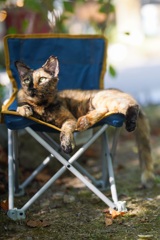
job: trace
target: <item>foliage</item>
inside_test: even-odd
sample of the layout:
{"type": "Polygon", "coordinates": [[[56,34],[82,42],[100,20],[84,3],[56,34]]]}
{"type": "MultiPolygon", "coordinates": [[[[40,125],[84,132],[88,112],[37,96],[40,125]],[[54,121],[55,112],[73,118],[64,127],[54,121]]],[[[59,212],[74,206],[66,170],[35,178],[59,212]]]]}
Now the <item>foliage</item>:
{"type": "Polygon", "coordinates": [[[115,69],[110,63],[109,67],[108,71],[109,69],[109,74],[113,77],[115,77],[117,74],[115,69]]]}
{"type": "MultiPolygon", "coordinates": [[[[89,1],[83,0],[79,0],[75,1],[71,0],[68,1],[64,0],[59,1],[55,0],[24,0],[24,4],[23,9],[26,9],[36,14],[40,14],[41,18],[43,22],[50,25],[50,32],[61,33],[69,33],[69,26],[73,23],[76,16],[76,10],[85,5],[91,3],[97,6],[97,11],[96,15],[98,14],[99,18],[102,16],[104,17],[102,19],[98,19],[93,17],[89,17],[85,22],[86,25],[91,27],[95,33],[106,35],[110,42],[114,40],[115,34],[115,6],[113,0],[93,0],[95,1],[87,0],[89,1]],[[48,13],[50,13],[51,19],[48,18],[48,13]]],[[[27,19],[27,15],[22,21],[22,30],[25,35],[31,19],[27,19]]],[[[12,25],[7,30],[7,34],[14,34],[18,33],[18,29],[12,25]]],[[[109,66],[109,72],[112,77],[115,77],[116,71],[113,66],[109,66]]],[[[6,9],[14,10],[13,5],[9,6],[7,1],[2,1],[4,7],[6,3],[6,9]]],[[[34,33],[34,28],[33,31],[34,33]]]]}
{"type": "MultiPolygon", "coordinates": [[[[92,25],[95,30],[95,32],[99,31],[104,34],[106,34],[108,30],[110,31],[111,26],[113,26],[114,21],[110,20],[110,15],[115,13],[115,7],[113,3],[113,0],[98,0],[93,1],[87,0],[89,1],[81,0],[74,1],[72,0],[68,1],[64,0],[63,1],[51,0],[33,0],[35,1],[29,0],[24,0],[24,6],[23,8],[33,12],[38,13],[43,17],[44,21],[48,21],[48,12],[52,12],[56,19],[56,21],[55,28],[52,28],[51,31],[56,32],[64,32],[62,31],[68,32],[67,24],[68,24],[67,20],[68,20],[74,16],[75,16],[75,9],[83,5],[90,3],[95,4],[98,6],[98,10],[99,14],[104,14],[106,18],[102,21],[98,21],[95,19],[88,19],[90,25],[92,25]],[[61,9],[61,13],[57,17],[56,11],[61,9]]],[[[8,1],[7,0],[5,1],[1,1],[0,3],[0,7],[2,8],[11,9],[9,10],[16,8],[16,5],[8,5],[8,1]]],[[[26,27],[29,19],[23,19],[24,23],[23,24],[23,28],[25,34],[26,27]]],[[[16,32],[16,26],[10,26],[9,32],[16,32]]]]}

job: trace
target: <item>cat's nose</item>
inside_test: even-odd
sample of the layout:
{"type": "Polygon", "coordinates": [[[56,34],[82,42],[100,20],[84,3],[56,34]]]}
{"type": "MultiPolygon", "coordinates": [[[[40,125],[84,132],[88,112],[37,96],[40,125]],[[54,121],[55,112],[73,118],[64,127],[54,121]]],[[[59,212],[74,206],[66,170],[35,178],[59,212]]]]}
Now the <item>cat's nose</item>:
{"type": "Polygon", "coordinates": [[[32,96],[36,95],[37,90],[35,88],[31,88],[33,89],[29,89],[31,90],[31,94],[32,96]]]}
{"type": "Polygon", "coordinates": [[[36,92],[36,89],[34,88],[29,89],[34,93],[36,92]]]}

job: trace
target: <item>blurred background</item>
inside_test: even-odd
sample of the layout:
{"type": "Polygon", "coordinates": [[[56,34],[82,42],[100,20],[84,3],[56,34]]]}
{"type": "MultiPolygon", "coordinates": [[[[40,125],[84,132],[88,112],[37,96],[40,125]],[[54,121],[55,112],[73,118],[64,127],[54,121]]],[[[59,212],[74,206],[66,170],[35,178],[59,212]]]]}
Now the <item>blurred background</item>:
{"type": "Polygon", "coordinates": [[[159,104],[160,100],[160,49],[159,45],[160,37],[160,0],[93,0],[89,1],[81,0],[74,1],[74,0],[67,1],[57,0],[1,0],[0,3],[0,102],[2,102],[9,92],[5,86],[8,86],[9,82],[5,69],[3,46],[3,39],[4,35],[12,33],[50,33],[91,34],[103,34],[109,39],[108,56],[108,70],[106,74],[104,88],[116,87],[132,94],[142,105],[155,104],[159,104]]]}

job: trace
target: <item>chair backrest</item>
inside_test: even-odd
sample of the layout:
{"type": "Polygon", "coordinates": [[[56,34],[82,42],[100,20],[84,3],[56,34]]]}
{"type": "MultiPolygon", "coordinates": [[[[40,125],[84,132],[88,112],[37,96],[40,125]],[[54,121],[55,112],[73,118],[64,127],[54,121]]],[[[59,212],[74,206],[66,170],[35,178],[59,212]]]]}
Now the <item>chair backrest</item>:
{"type": "Polygon", "coordinates": [[[103,87],[103,82],[104,74],[106,70],[106,62],[107,40],[103,36],[99,35],[77,35],[55,34],[16,35],[7,35],[4,39],[5,52],[6,64],[6,69],[12,82],[14,88],[20,88],[20,82],[16,67],[15,66],[15,61],[21,61],[29,66],[34,69],[41,67],[44,63],[49,57],[51,55],[58,57],[60,65],[59,81],[58,88],[59,90],[68,89],[98,89],[103,87]]]}
{"type": "Polygon", "coordinates": [[[38,119],[31,117],[28,119],[22,117],[16,112],[17,106],[17,102],[16,97],[18,89],[21,87],[17,70],[15,66],[15,61],[22,61],[31,68],[36,69],[42,66],[51,55],[58,57],[60,65],[59,81],[58,86],[58,90],[69,89],[96,89],[103,88],[103,81],[106,70],[107,41],[102,35],[78,35],[56,34],[28,34],[24,35],[20,34],[13,34],[5,36],[4,40],[4,44],[6,68],[7,72],[12,83],[13,89],[12,95],[7,103],[2,106],[1,116],[1,122],[6,122],[8,128],[13,129],[21,129],[29,125],[35,125],[35,122],[57,129],[58,128],[48,123],[43,122],[38,119]],[[12,115],[16,115],[13,122],[12,115]]]}

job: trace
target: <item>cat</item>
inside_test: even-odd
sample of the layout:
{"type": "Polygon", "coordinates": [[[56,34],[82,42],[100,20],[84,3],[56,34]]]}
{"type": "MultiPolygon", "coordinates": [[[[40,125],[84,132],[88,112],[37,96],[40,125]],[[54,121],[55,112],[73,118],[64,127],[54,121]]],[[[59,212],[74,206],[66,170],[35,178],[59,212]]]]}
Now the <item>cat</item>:
{"type": "Polygon", "coordinates": [[[59,62],[57,58],[51,55],[44,64],[43,66],[35,70],[32,69],[20,61],[16,61],[15,64],[18,71],[22,87],[18,92],[17,96],[18,102],[17,112],[21,115],[26,117],[33,116],[37,118],[61,128],[60,137],[60,142],[62,150],[66,153],[71,153],[74,147],[74,138],[73,132],[76,130],[83,131],[94,125],[98,121],[102,119],[106,113],[111,111],[124,114],[125,116],[125,129],[130,132],[135,130],[138,145],[139,155],[142,171],[141,180],[143,185],[149,186],[154,178],[153,169],[153,162],[151,154],[150,140],[149,125],[146,116],[135,99],[128,94],[117,89],[95,90],[70,90],[58,91],[57,88],[59,69],[59,62]]]}

